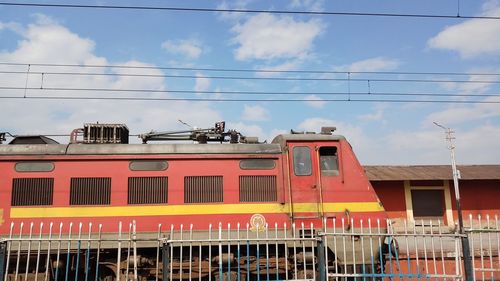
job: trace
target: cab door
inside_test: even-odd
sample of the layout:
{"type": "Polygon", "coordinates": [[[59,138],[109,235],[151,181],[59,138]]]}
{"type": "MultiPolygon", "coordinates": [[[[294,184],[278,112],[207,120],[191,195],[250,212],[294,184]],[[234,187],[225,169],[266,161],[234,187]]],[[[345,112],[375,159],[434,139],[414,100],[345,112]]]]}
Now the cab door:
{"type": "Polygon", "coordinates": [[[291,201],[291,210],[294,219],[316,219],[321,217],[320,212],[320,193],[318,189],[318,162],[315,144],[311,142],[292,142],[288,144],[290,185],[291,201]]]}

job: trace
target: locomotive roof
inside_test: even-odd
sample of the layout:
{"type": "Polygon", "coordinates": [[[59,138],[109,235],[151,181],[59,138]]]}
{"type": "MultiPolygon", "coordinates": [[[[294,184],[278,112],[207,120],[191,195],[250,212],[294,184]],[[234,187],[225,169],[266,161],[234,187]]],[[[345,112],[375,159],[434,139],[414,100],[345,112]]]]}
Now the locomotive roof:
{"type": "Polygon", "coordinates": [[[345,140],[345,137],[341,135],[318,134],[312,133],[307,133],[305,134],[282,134],[275,137],[272,142],[274,145],[274,143],[278,144],[282,147],[285,147],[287,141],[334,141],[345,140]]]}
{"type": "Polygon", "coordinates": [[[280,154],[288,141],[336,141],[346,139],[342,136],[336,135],[308,134],[283,134],[276,137],[271,144],[31,144],[9,145],[0,145],[0,155],[107,155],[162,154],[280,154]]]}
{"type": "Polygon", "coordinates": [[[242,154],[278,154],[282,151],[280,146],[276,144],[225,144],[221,145],[203,144],[205,145],[197,144],[82,144],[54,145],[50,144],[46,145],[35,144],[33,145],[10,145],[0,146],[0,155],[36,155],[40,154],[49,155],[106,155],[110,154],[117,155],[142,154],[242,154]]]}

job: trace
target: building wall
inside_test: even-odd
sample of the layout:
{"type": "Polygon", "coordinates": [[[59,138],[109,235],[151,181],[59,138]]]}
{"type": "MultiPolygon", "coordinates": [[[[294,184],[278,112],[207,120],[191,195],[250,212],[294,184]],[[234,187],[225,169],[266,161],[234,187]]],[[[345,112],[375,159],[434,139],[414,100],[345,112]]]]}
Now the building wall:
{"type": "MultiPolygon", "coordinates": [[[[380,199],[390,218],[395,219],[400,221],[405,219],[412,223],[413,217],[413,213],[411,200],[411,196],[407,196],[412,189],[443,189],[446,199],[443,206],[447,215],[443,218],[443,224],[453,227],[458,217],[456,209],[455,195],[453,181],[444,180],[440,181],[407,181],[372,181],[371,183],[380,199]]],[[[488,214],[493,225],[496,215],[500,220],[500,180],[460,180],[460,190],[462,211],[464,219],[464,223],[467,227],[471,214],[474,221],[478,222],[478,216],[481,216],[481,220],[485,221],[488,214]]]]}
{"type": "Polygon", "coordinates": [[[388,215],[391,219],[398,218],[407,218],[405,200],[404,181],[372,181],[371,183],[374,188],[388,215]]]}
{"type": "MultiPolygon", "coordinates": [[[[460,180],[459,185],[461,198],[461,202],[464,220],[468,219],[471,214],[475,220],[479,215],[484,219],[488,214],[493,220],[495,215],[500,217],[500,180],[460,180]]],[[[455,218],[457,218],[455,199],[455,195],[453,181],[449,182],[453,205],[452,206],[455,218]]]]}

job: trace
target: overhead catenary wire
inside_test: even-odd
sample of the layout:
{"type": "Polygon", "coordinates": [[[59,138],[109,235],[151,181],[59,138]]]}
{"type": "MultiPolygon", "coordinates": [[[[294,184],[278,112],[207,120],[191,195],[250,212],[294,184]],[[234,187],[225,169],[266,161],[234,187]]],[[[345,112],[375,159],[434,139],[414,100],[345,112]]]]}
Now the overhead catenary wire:
{"type": "Polygon", "coordinates": [[[40,91],[77,92],[110,92],[133,93],[147,93],[152,94],[157,93],[194,94],[210,94],[233,95],[310,95],[350,95],[389,96],[425,96],[448,97],[500,97],[500,93],[488,94],[459,94],[447,93],[425,92],[375,92],[371,91],[365,92],[319,92],[315,91],[301,92],[292,92],[252,91],[232,91],[184,90],[172,90],[150,89],[131,89],[93,88],[85,88],[51,87],[42,88],[34,87],[26,87],[0,86],[0,90],[25,90],[40,91]]]}
{"type": "Polygon", "coordinates": [[[246,9],[214,8],[179,7],[155,6],[142,6],[120,5],[94,5],[72,4],[59,4],[37,3],[32,2],[28,3],[10,2],[4,1],[0,2],[0,6],[34,7],[57,8],[90,9],[102,9],[125,10],[138,10],[161,11],[182,12],[213,13],[241,13],[252,14],[259,13],[278,14],[299,15],[322,16],[357,16],[380,17],[405,18],[421,18],[444,19],[470,19],[493,20],[500,20],[500,17],[494,16],[471,16],[456,14],[417,14],[395,13],[378,13],[356,12],[343,12],[321,11],[304,11],[282,10],[246,9]]]}
{"type": "Polygon", "coordinates": [[[0,70],[0,74],[15,74],[38,75],[44,76],[49,75],[85,76],[102,76],[125,77],[165,78],[186,79],[209,79],[232,80],[258,80],[281,81],[340,81],[363,82],[403,82],[426,83],[466,83],[489,84],[500,84],[500,80],[464,80],[442,79],[393,79],[383,78],[385,79],[377,78],[348,78],[308,77],[261,77],[227,76],[194,75],[179,75],[157,74],[120,73],[99,73],[77,72],[64,72],[42,71],[4,71],[0,70]]]}
{"type": "Polygon", "coordinates": [[[25,97],[15,96],[0,96],[0,99],[26,99],[49,100],[111,100],[134,101],[184,101],[207,102],[375,102],[398,103],[447,103],[470,104],[500,104],[500,100],[496,101],[488,100],[437,100],[423,99],[419,100],[415,99],[414,100],[404,99],[351,99],[320,99],[322,100],[314,99],[231,99],[227,98],[223,99],[211,98],[154,98],[132,97],[93,97],[63,96],[29,96],[25,97]]]}
{"type": "Polygon", "coordinates": [[[284,73],[333,74],[369,74],[392,75],[437,75],[460,76],[500,76],[500,73],[494,72],[450,72],[418,71],[414,72],[408,71],[376,71],[326,70],[315,70],[311,69],[305,70],[288,70],[266,69],[252,69],[232,68],[200,67],[177,67],[155,66],[122,65],[114,65],[110,64],[106,65],[88,64],[75,64],[41,63],[8,62],[0,62],[0,65],[15,66],[33,66],[60,67],[96,68],[137,69],[171,70],[186,71],[197,71],[232,72],[240,72],[263,73],[284,73]]]}

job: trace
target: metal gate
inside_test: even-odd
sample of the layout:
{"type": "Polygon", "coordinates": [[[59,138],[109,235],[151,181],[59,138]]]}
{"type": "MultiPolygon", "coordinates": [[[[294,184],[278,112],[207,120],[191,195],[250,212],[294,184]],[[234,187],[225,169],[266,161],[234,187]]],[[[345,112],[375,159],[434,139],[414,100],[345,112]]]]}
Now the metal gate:
{"type": "MultiPolygon", "coordinates": [[[[381,221],[352,221],[333,222],[339,227],[316,229],[310,225],[227,225],[219,224],[202,231],[191,225],[171,225],[167,228],[158,225],[158,231],[153,233],[137,233],[135,223],[119,224],[119,233],[109,233],[104,225],[80,224],[59,225],[29,224],[11,225],[10,235],[0,240],[0,279],[12,281],[29,280],[107,280],[312,280],[464,280],[463,260],[460,242],[461,236],[442,225],[423,222],[411,223],[403,222],[396,226],[389,221],[387,229],[380,227],[381,221]],[[349,225],[361,225],[354,228],[349,225]]],[[[470,217],[466,232],[470,242],[475,280],[500,280],[500,229],[498,219],[470,217]]]]}

